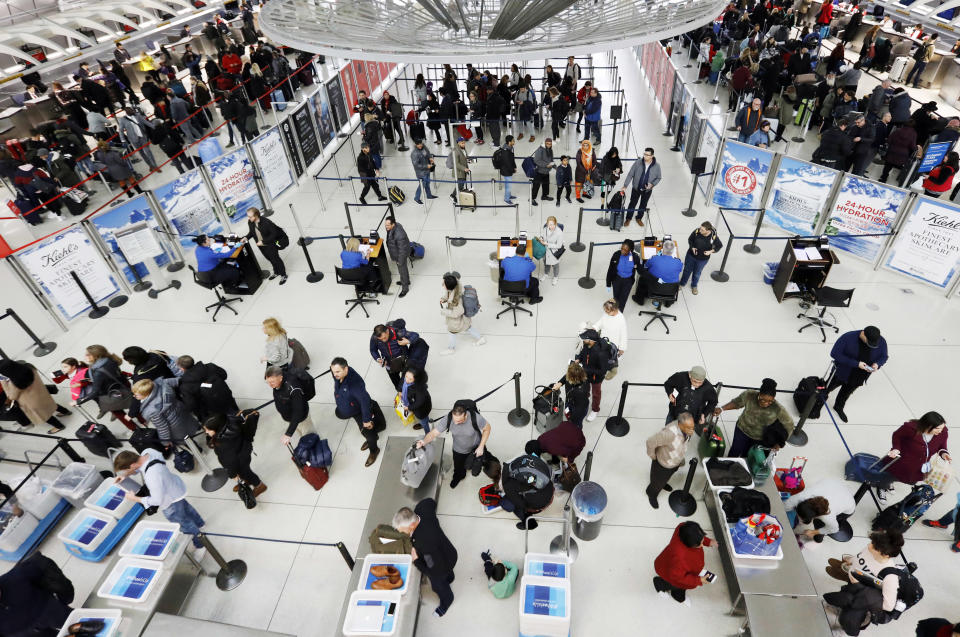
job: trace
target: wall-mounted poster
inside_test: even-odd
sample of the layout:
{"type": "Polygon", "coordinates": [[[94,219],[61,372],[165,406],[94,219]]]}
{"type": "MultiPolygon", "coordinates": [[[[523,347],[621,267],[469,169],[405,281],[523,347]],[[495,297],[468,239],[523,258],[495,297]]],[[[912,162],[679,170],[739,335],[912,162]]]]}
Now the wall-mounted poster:
{"type": "Polygon", "coordinates": [[[883,236],[855,238],[835,235],[851,235],[882,234],[891,232],[894,227],[897,215],[908,195],[906,191],[851,175],[846,175],[837,194],[834,207],[829,216],[823,233],[831,236],[830,243],[832,247],[841,249],[871,262],[876,260],[887,239],[883,236]]]}
{"type": "Polygon", "coordinates": [[[381,81],[379,67],[378,63],[374,61],[366,61],[366,68],[369,85],[371,94],[380,85],[381,81]]]}
{"type": "Polygon", "coordinates": [[[761,207],[764,188],[774,154],[770,151],[728,140],[724,140],[720,165],[715,177],[713,197],[713,203],[719,206],[752,218],[756,215],[757,209],[761,207]]]}
{"type": "Polygon", "coordinates": [[[302,155],[305,170],[320,156],[321,150],[317,135],[313,125],[313,118],[308,104],[304,104],[292,114],[295,129],[302,155]]]}
{"type": "Polygon", "coordinates": [[[279,126],[285,146],[296,176],[298,178],[304,174],[304,166],[299,151],[298,145],[294,131],[294,125],[291,118],[287,117],[281,122],[279,126]]]}
{"type": "Polygon", "coordinates": [[[960,260],[960,209],[950,204],[921,196],[916,202],[910,216],[900,229],[886,263],[888,268],[945,289],[955,274],[960,260]]]}
{"type": "MultiPolygon", "coordinates": [[[[369,98],[371,94],[370,83],[366,70],[366,62],[362,60],[351,60],[350,62],[356,87],[358,92],[361,91],[365,92],[369,98]]],[[[356,104],[356,99],[352,103],[348,103],[348,107],[351,107],[356,104]]]]}
{"type": "Polygon", "coordinates": [[[817,226],[828,197],[838,174],[835,170],[789,157],[782,156],[775,176],[765,214],[765,221],[777,226],[791,234],[806,236],[811,236],[817,226]]]}
{"type": "MultiPolygon", "coordinates": [[[[704,119],[702,130],[700,137],[699,146],[696,156],[707,157],[707,173],[713,170],[722,139],[716,128],[708,120],[704,119]]],[[[698,186],[705,197],[710,180],[705,177],[698,180],[698,186]]]]}
{"type": "Polygon", "coordinates": [[[110,252],[117,266],[131,284],[136,282],[136,278],[127,261],[133,266],[141,278],[148,276],[148,270],[144,262],[152,258],[158,268],[167,265],[171,260],[158,240],[156,229],[161,227],[150,206],[146,195],[141,195],[122,204],[98,214],[90,220],[110,252]]]}
{"type": "Polygon", "coordinates": [[[333,119],[334,129],[339,131],[349,120],[349,114],[346,107],[346,103],[340,76],[331,79],[325,83],[326,90],[330,106],[330,113],[333,119]]]}
{"type": "Polygon", "coordinates": [[[354,108],[357,104],[358,92],[358,88],[354,78],[352,66],[353,65],[349,64],[339,71],[339,78],[341,83],[344,108],[343,115],[344,119],[340,123],[341,126],[348,123],[354,112],[354,108]]]}
{"type": "Polygon", "coordinates": [[[330,105],[321,86],[316,92],[311,95],[309,101],[323,149],[336,138],[336,131],[332,117],[330,105]]]}
{"type": "Polygon", "coordinates": [[[26,270],[66,319],[73,319],[92,307],[69,272],[75,272],[92,298],[98,303],[118,291],[118,286],[101,256],[85,232],[80,227],[75,227],[19,252],[17,257],[26,270]]]}
{"type": "MultiPolygon", "coordinates": [[[[696,151],[700,148],[700,140],[706,121],[698,106],[695,102],[690,121],[684,139],[684,158],[688,166],[692,165],[693,158],[699,156],[696,151]]],[[[708,158],[705,172],[712,170],[711,158],[708,158]]]]}
{"type": "Polygon", "coordinates": [[[152,190],[162,211],[174,229],[180,236],[180,244],[186,249],[191,249],[196,247],[192,240],[194,236],[201,234],[212,235],[223,233],[223,227],[215,211],[215,203],[198,168],[183,174],[167,184],[152,190]]]}
{"type": "Polygon", "coordinates": [[[234,222],[240,221],[245,218],[247,209],[251,207],[263,208],[263,204],[256,186],[253,169],[245,148],[240,148],[230,153],[226,154],[207,164],[215,192],[217,193],[229,219],[234,222]]]}
{"type": "Polygon", "coordinates": [[[283,148],[283,142],[278,128],[274,127],[250,142],[251,147],[265,185],[271,199],[275,199],[295,182],[290,172],[287,156],[283,148]]]}
{"type": "Polygon", "coordinates": [[[389,63],[383,62],[379,62],[379,68],[381,79],[381,83],[387,80],[392,69],[389,63]]]}

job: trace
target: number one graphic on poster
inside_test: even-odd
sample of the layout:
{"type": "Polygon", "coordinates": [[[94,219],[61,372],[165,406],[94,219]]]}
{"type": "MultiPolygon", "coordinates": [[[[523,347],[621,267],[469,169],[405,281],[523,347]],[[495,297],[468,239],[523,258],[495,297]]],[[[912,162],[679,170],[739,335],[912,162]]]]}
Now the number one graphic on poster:
{"type": "Polygon", "coordinates": [[[109,312],[109,308],[98,306],[95,301],[81,281],[75,271],[71,270],[70,275],[73,279],[92,308],[91,312],[87,315],[90,319],[98,319],[104,316],[109,312]]]}

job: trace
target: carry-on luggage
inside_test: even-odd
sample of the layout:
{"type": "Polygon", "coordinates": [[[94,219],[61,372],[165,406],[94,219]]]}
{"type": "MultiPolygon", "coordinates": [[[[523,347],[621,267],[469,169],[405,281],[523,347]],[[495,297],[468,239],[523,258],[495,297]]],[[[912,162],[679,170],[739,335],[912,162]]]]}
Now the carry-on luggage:
{"type": "Polygon", "coordinates": [[[388,193],[389,198],[392,203],[399,206],[403,204],[405,200],[405,194],[399,186],[394,185],[389,188],[388,193]]]}
{"type": "Polygon", "coordinates": [[[320,490],[327,482],[329,478],[329,470],[325,467],[319,467],[301,463],[298,459],[293,447],[288,442],[287,446],[292,460],[297,467],[302,478],[316,490],[320,490]]]}
{"type": "Polygon", "coordinates": [[[900,56],[895,59],[887,78],[894,82],[902,82],[907,74],[907,68],[910,58],[906,56],[900,56]]]}
{"type": "MultiPolygon", "coordinates": [[[[802,379],[799,383],[793,394],[794,403],[798,410],[798,412],[802,414],[808,402],[813,395],[826,387],[826,382],[821,378],[814,376],[810,376],[802,379]]],[[[821,409],[824,404],[824,395],[816,399],[808,417],[814,419],[819,418],[821,409]]]]}
{"type": "Polygon", "coordinates": [[[120,449],[123,445],[104,424],[88,421],[77,430],[76,435],[90,453],[103,457],[109,457],[109,449],[120,449]]]}
{"type": "Polygon", "coordinates": [[[699,457],[703,460],[710,458],[720,457],[724,455],[726,448],[726,444],[723,432],[720,428],[718,423],[715,417],[711,416],[711,420],[701,433],[697,448],[699,457]]]}
{"type": "Polygon", "coordinates": [[[417,242],[410,242],[410,260],[416,260],[423,259],[425,255],[425,249],[423,245],[417,242]]]}
{"type": "Polygon", "coordinates": [[[292,358],[290,364],[292,367],[303,370],[309,369],[310,361],[309,355],[301,343],[295,339],[291,338],[287,341],[292,351],[292,358]]]}
{"type": "Polygon", "coordinates": [[[75,216],[79,216],[85,213],[89,199],[88,198],[78,201],[68,195],[64,195],[61,199],[66,206],[71,215],[75,216]]]}
{"type": "Polygon", "coordinates": [[[880,511],[874,519],[872,525],[872,530],[879,530],[883,529],[896,531],[904,533],[919,519],[942,494],[937,492],[927,484],[917,484],[912,488],[910,493],[899,502],[889,506],[880,511]]]}
{"type": "Polygon", "coordinates": [[[612,231],[621,231],[623,227],[625,219],[625,211],[622,209],[609,209],[610,215],[609,229],[612,231]]]}
{"type": "Polygon", "coordinates": [[[779,492],[794,495],[804,490],[805,484],[802,475],[804,469],[807,462],[807,457],[794,457],[789,468],[777,468],[774,475],[774,482],[779,492]]]}
{"type": "Polygon", "coordinates": [[[332,465],[332,452],[326,439],[320,438],[318,434],[314,433],[310,433],[301,437],[294,452],[295,457],[300,464],[318,467],[328,467],[332,465]]]}
{"type": "Polygon", "coordinates": [[[427,444],[422,447],[418,448],[415,442],[407,451],[402,461],[401,465],[400,480],[402,484],[412,488],[418,488],[426,476],[435,459],[435,447],[431,444],[427,444]]]}
{"type": "Polygon", "coordinates": [[[459,191],[459,203],[462,209],[469,209],[473,212],[476,208],[476,193],[472,190],[459,191]]]}
{"type": "Polygon", "coordinates": [[[139,428],[132,432],[129,441],[136,451],[142,454],[146,449],[151,448],[163,452],[165,451],[164,445],[161,443],[158,431],[154,428],[144,427],[139,428]]]}
{"type": "Polygon", "coordinates": [[[885,470],[898,459],[893,457],[888,463],[886,457],[880,458],[871,454],[857,453],[845,464],[845,480],[862,483],[868,486],[883,490],[888,490],[896,479],[885,470]]]}
{"type": "Polygon", "coordinates": [[[563,419],[564,411],[564,403],[559,391],[555,391],[549,386],[537,386],[535,390],[535,395],[533,400],[534,422],[537,432],[542,434],[557,427],[563,419]]]}

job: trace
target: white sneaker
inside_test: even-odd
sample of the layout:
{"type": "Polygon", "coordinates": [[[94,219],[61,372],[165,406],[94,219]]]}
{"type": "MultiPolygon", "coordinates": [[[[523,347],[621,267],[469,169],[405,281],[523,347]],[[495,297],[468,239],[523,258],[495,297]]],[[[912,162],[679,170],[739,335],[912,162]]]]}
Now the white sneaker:
{"type": "Polygon", "coordinates": [[[598,411],[591,411],[587,417],[586,418],[587,421],[591,421],[595,420],[599,413],[598,411]]]}
{"type": "Polygon", "coordinates": [[[481,338],[474,342],[475,346],[481,346],[486,344],[487,342],[485,338],[481,336],[481,338]]]}
{"type": "Polygon", "coordinates": [[[196,562],[202,562],[203,558],[207,555],[207,550],[204,546],[199,548],[194,548],[191,553],[191,555],[196,562]]]}
{"type": "Polygon", "coordinates": [[[688,608],[691,608],[692,606],[689,597],[687,597],[682,603],[682,605],[688,608]]]}
{"type": "Polygon", "coordinates": [[[552,280],[552,285],[556,286],[558,282],[558,278],[557,277],[553,277],[552,280]]]}
{"type": "Polygon", "coordinates": [[[439,354],[444,356],[453,354],[456,350],[453,348],[448,348],[443,351],[439,354]]]}

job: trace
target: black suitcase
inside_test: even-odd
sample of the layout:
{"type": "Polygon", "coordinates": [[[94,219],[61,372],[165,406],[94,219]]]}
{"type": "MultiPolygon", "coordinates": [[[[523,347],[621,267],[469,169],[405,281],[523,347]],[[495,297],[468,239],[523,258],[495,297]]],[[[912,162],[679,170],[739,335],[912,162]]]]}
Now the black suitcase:
{"type": "Polygon", "coordinates": [[[160,440],[159,435],[157,430],[153,428],[137,428],[131,435],[129,442],[138,453],[143,453],[146,449],[151,448],[161,452],[166,451],[160,440]]]}
{"type": "Polygon", "coordinates": [[[82,215],[86,210],[89,197],[79,202],[65,195],[60,199],[63,201],[71,215],[76,216],[82,215]]]}
{"type": "Polygon", "coordinates": [[[425,128],[423,122],[418,121],[414,123],[409,125],[409,137],[413,140],[426,140],[425,128]]]}
{"type": "MultiPolygon", "coordinates": [[[[793,394],[793,399],[798,412],[802,414],[808,401],[818,389],[818,387],[825,387],[825,381],[819,377],[813,376],[802,378],[793,394]]],[[[813,408],[812,408],[808,417],[815,419],[819,418],[821,409],[825,401],[822,396],[815,401],[813,408]]]]}
{"type": "Polygon", "coordinates": [[[122,448],[122,444],[110,430],[103,424],[88,421],[76,431],[76,436],[92,454],[104,457],[109,457],[108,453],[109,449],[118,449],[122,448]]]}
{"type": "Polygon", "coordinates": [[[610,218],[609,229],[612,231],[621,231],[624,224],[625,216],[625,210],[621,209],[610,209],[610,218]]]}

